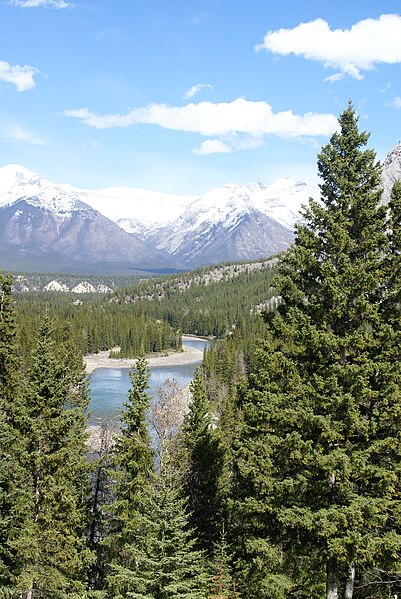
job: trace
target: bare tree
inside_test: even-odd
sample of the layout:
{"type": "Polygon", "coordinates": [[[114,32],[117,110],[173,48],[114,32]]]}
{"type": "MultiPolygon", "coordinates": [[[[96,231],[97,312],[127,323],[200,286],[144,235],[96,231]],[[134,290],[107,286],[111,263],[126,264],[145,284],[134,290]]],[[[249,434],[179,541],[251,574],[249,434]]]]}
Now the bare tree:
{"type": "Polygon", "coordinates": [[[157,388],[157,398],[151,406],[151,422],[156,434],[156,455],[159,461],[159,466],[162,467],[164,462],[165,456],[179,431],[183,423],[185,415],[188,410],[188,396],[189,392],[187,388],[181,388],[176,379],[166,379],[164,383],[157,388]]]}

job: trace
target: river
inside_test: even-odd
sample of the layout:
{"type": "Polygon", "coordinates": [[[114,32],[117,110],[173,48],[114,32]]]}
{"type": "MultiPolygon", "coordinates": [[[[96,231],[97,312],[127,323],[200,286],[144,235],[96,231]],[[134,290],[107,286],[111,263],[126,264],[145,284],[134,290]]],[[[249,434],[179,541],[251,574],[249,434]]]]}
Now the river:
{"type": "MultiPolygon", "coordinates": [[[[90,376],[90,402],[89,406],[90,414],[89,425],[99,425],[118,421],[121,409],[127,398],[127,394],[131,384],[128,368],[98,368],[90,376]]],[[[180,387],[184,387],[191,381],[197,364],[182,365],[153,367],[150,370],[150,388],[149,393],[154,397],[157,388],[163,384],[166,379],[175,379],[180,387]]],[[[191,339],[185,338],[185,345],[203,350],[209,341],[195,338],[191,339]]]]}

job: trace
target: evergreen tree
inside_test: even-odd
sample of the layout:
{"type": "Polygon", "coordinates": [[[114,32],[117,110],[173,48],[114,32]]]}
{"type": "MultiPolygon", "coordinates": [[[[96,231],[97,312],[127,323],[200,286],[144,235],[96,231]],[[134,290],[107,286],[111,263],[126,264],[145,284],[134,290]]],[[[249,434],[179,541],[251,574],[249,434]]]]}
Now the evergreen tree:
{"type": "Polygon", "coordinates": [[[18,456],[24,443],[19,427],[22,408],[21,377],[22,373],[14,303],[12,297],[12,279],[10,275],[4,276],[0,274],[0,587],[11,584],[14,558],[10,543],[16,528],[20,525],[21,516],[13,509],[24,486],[24,476],[18,461],[18,456]]]}
{"type": "Polygon", "coordinates": [[[232,580],[232,557],[227,542],[225,532],[223,528],[219,541],[215,543],[214,552],[214,556],[212,566],[213,573],[212,582],[208,599],[239,599],[239,595],[237,594],[235,581],[232,580]]]}
{"type": "Polygon", "coordinates": [[[295,243],[282,259],[276,283],[281,300],[277,313],[265,316],[272,336],[260,349],[256,366],[241,394],[240,405],[244,417],[236,460],[238,504],[241,525],[238,531],[238,565],[250,597],[286,597],[305,597],[321,595],[325,586],[327,599],[351,599],[362,568],[397,568],[401,541],[399,528],[401,397],[400,347],[399,338],[383,309],[389,282],[386,256],[389,246],[386,210],[380,203],[380,168],[372,151],[364,148],[369,136],[360,130],[353,107],[350,103],[339,119],[339,129],[318,156],[318,170],[322,181],[320,202],[311,201],[304,213],[304,222],[297,227],[295,243]],[[283,575],[281,587],[271,588],[272,576],[283,575]]]}
{"type": "Polygon", "coordinates": [[[161,470],[155,472],[151,480],[142,490],[138,520],[141,534],[132,550],[133,558],[130,569],[114,563],[115,598],[130,597],[137,599],[204,599],[207,595],[207,578],[204,573],[203,554],[195,549],[195,540],[188,524],[188,516],[186,510],[186,502],[182,495],[182,490],[177,481],[177,472],[174,462],[165,454],[161,470]]]}
{"type": "Polygon", "coordinates": [[[13,510],[24,516],[20,529],[14,533],[12,548],[15,555],[14,571],[15,583],[25,599],[37,597],[49,598],[73,596],[84,591],[86,574],[91,558],[86,546],[86,502],[88,498],[87,471],[85,452],[87,418],[86,411],[88,399],[83,372],[65,362],[64,356],[59,356],[52,339],[49,319],[45,318],[41,326],[24,392],[25,406],[21,428],[26,442],[25,451],[19,453],[19,461],[25,472],[25,489],[13,510]]]}
{"type": "Polygon", "coordinates": [[[131,597],[146,599],[200,598],[205,596],[206,583],[203,573],[202,554],[194,548],[195,542],[189,526],[185,500],[182,490],[182,465],[177,465],[178,460],[175,452],[177,424],[180,420],[181,409],[175,410],[172,402],[178,391],[175,381],[168,381],[167,387],[159,390],[160,406],[153,404],[151,412],[152,422],[157,436],[156,461],[150,448],[150,438],[147,428],[146,416],[149,406],[148,385],[149,371],[143,358],[138,360],[136,373],[132,377],[132,388],[121,419],[125,425],[116,444],[116,499],[112,507],[115,530],[108,540],[115,552],[115,557],[111,563],[109,579],[109,589],[114,598],[131,597]]]}
{"type": "MultiPolygon", "coordinates": [[[[130,371],[131,387],[128,393],[128,400],[124,405],[121,419],[122,429],[116,440],[113,455],[114,500],[110,508],[110,533],[105,542],[111,557],[111,565],[119,564],[127,568],[132,568],[136,544],[142,533],[140,519],[139,507],[141,494],[144,488],[148,485],[153,466],[153,456],[150,444],[150,437],[147,425],[147,414],[149,407],[150,397],[148,392],[150,372],[145,358],[141,357],[137,361],[135,370],[130,371]]],[[[124,592],[125,587],[121,587],[120,580],[111,574],[108,582],[110,590],[115,594],[124,592]]]]}
{"type": "Polygon", "coordinates": [[[218,540],[221,523],[219,488],[219,483],[222,466],[222,452],[213,422],[213,416],[203,379],[203,371],[199,366],[195,372],[190,388],[192,396],[189,407],[189,411],[183,429],[183,436],[188,464],[185,475],[189,498],[190,521],[191,525],[197,532],[199,546],[209,554],[213,554],[214,543],[218,540]]]}

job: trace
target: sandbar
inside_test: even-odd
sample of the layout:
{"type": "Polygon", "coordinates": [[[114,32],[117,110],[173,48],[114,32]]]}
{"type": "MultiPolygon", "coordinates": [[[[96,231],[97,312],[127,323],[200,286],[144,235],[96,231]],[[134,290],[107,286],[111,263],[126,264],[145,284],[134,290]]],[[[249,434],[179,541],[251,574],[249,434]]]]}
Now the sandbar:
{"type": "MultiPolygon", "coordinates": [[[[204,351],[185,345],[185,339],[190,337],[183,336],[183,352],[178,352],[172,351],[157,355],[150,355],[147,359],[149,367],[170,366],[177,366],[198,363],[202,361],[204,351]]],[[[99,368],[114,368],[118,369],[125,368],[133,368],[137,361],[133,358],[109,358],[109,350],[108,350],[84,356],[85,369],[88,374],[99,368]]]]}

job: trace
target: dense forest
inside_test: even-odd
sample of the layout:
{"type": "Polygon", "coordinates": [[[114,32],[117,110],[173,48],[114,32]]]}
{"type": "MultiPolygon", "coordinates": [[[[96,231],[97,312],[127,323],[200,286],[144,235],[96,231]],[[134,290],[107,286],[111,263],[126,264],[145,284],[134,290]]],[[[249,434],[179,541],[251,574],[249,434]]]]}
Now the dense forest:
{"type": "Polygon", "coordinates": [[[222,338],[232,334],[234,330],[241,330],[241,337],[253,337],[260,328],[259,311],[276,305],[272,283],[274,272],[274,259],[260,262],[239,264],[224,264],[211,268],[205,267],[179,277],[172,275],[127,285],[106,296],[63,293],[24,292],[16,295],[19,329],[24,340],[24,348],[29,352],[33,346],[37,329],[46,312],[55,325],[55,340],[60,343],[68,336],[83,355],[116,347],[121,348],[112,354],[121,357],[135,357],[142,352],[149,353],[180,349],[182,332],[201,336],[222,338]]]}
{"type": "Polygon", "coordinates": [[[78,301],[69,295],[13,295],[11,276],[0,275],[0,598],[9,598],[264,599],[386,599],[401,593],[401,182],[395,182],[388,207],[381,204],[380,166],[373,151],[367,148],[368,134],[360,130],[352,104],[339,116],[339,129],[318,155],[321,197],[306,207],[292,247],[276,261],[265,261],[257,267],[229,265],[145,281],[120,288],[108,297],[78,301]],[[122,355],[138,356],[118,431],[102,428],[100,446],[87,446],[88,382],[81,363],[83,353],[120,346],[122,355]],[[182,332],[216,337],[191,383],[192,399],[184,415],[178,415],[174,384],[161,389],[158,402],[151,409],[146,353],[174,348],[179,351],[182,332]],[[150,442],[149,421],[156,433],[156,444],[150,442]]]}

